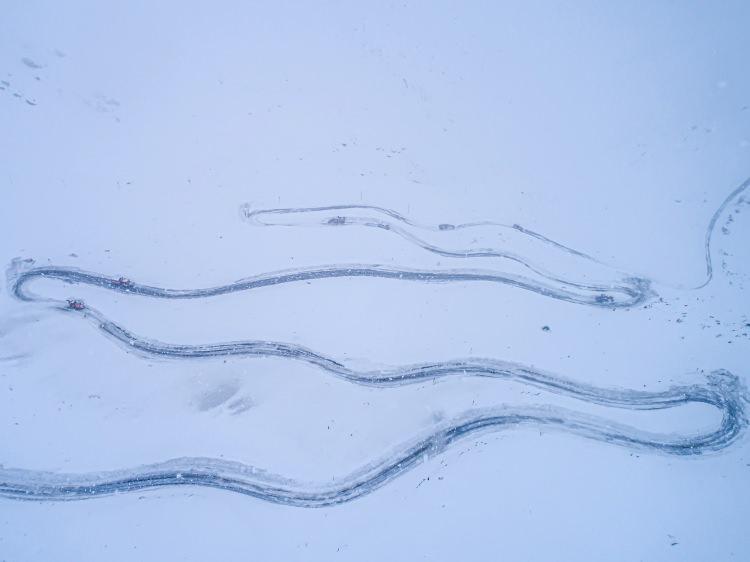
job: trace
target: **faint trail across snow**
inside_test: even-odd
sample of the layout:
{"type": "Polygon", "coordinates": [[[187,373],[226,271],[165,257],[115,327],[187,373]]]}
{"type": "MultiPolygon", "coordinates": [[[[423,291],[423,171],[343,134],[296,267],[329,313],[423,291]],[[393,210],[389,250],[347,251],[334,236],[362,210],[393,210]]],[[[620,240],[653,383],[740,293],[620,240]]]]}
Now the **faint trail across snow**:
{"type": "MultiPolygon", "coordinates": [[[[355,226],[372,228],[392,233],[425,250],[443,257],[459,259],[476,258],[497,258],[519,264],[533,276],[520,287],[530,289],[545,282],[568,288],[571,293],[597,291],[601,294],[595,304],[608,304],[601,300],[607,296],[607,286],[595,287],[590,284],[575,282],[569,279],[582,273],[573,269],[566,280],[562,274],[553,274],[548,267],[543,267],[544,256],[531,257],[540,250],[555,250],[546,258],[550,261],[573,257],[573,267],[592,266],[604,266],[596,273],[615,278],[608,289],[640,296],[640,301],[635,299],[628,306],[635,305],[655,294],[648,290],[653,281],[643,276],[623,273],[588,254],[565,245],[519,225],[488,221],[481,221],[458,224],[445,223],[436,225],[421,224],[391,209],[370,205],[336,205],[316,207],[253,209],[248,203],[240,206],[241,218],[251,225],[266,227],[336,227],[355,226]],[[526,253],[510,250],[511,245],[506,239],[509,234],[516,235],[516,243],[525,247],[526,253]],[[471,234],[462,239],[461,234],[471,234]]],[[[704,242],[706,278],[696,286],[660,284],[680,289],[699,289],[705,287],[713,278],[713,265],[711,253],[711,242],[719,219],[733,201],[738,200],[750,185],[750,177],[733,190],[716,209],[707,226],[704,242]]],[[[584,299],[573,301],[581,303],[584,299]]]]}
{"type": "Polygon", "coordinates": [[[732,202],[737,199],[742,200],[741,196],[750,186],[750,178],[748,178],[727,196],[721,205],[717,208],[710,221],[706,232],[704,244],[706,267],[706,278],[703,283],[694,288],[699,289],[705,287],[713,279],[713,264],[711,254],[711,243],[718,221],[732,202]]]}
{"type": "MultiPolygon", "coordinates": [[[[538,293],[546,296],[579,304],[617,308],[637,306],[653,296],[647,279],[617,272],[590,256],[516,224],[510,225],[489,221],[458,224],[443,223],[436,226],[419,224],[393,210],[369,205],[337,205],[324,207],[253,210],[248,204],[240,207],[242,219],[255,226],[310,227],[337,227],[356,226],[372,228],[392,233],[420,248],[436,255],[458,261],[474,258],[493,267],[484,270],[435,268],[421,271],[423,278],[418,280],[465,281],[470,280],[495,281],[538,293]],[[569,275],[556,274],[539,264],[546,262],[559,261],[562,255],[568,262],[569,275]],[[514,273],[502,263],[520,265],[525,274],[514,273]],[[498,244],[515,249],[501,249],[498,244]],[[577,275],[581,280],[572,280],[577,275]]],[[[398,267],[393,270],[411,275],[411,270],[398,267]]]]}

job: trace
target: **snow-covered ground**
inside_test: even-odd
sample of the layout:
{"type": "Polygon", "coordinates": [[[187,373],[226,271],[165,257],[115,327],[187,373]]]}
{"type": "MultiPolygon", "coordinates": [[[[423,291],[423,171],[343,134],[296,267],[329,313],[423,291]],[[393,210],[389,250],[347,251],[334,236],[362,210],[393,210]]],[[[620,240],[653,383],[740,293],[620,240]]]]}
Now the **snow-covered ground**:
{"type": "Polygon", "coordinates": [[[0,306],[0,560],[742,560],[750,558],[750,445],[747,437],[750,309],[750,140],[749,9],[745,3],[698,4],[420,3],[87,3],[24,2],[3,6],[0,21],[0,262],[7,271],[0,306]]]}

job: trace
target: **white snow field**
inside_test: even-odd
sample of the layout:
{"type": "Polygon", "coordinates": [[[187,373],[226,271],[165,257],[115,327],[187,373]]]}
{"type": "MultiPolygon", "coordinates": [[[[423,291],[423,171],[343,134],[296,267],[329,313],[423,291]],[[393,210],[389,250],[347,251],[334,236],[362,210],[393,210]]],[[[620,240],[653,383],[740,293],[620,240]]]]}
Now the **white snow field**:
{"type": "Polygon", "coordinates": [[[0,293],[0,561],[263,560],[721,561],[750,559],[750,444],[748,437],[750,350],[750,8],[747,3],[419,2],[27,2],[6,2],[0,8],[0,262],[5,272],[0,293]]]}

